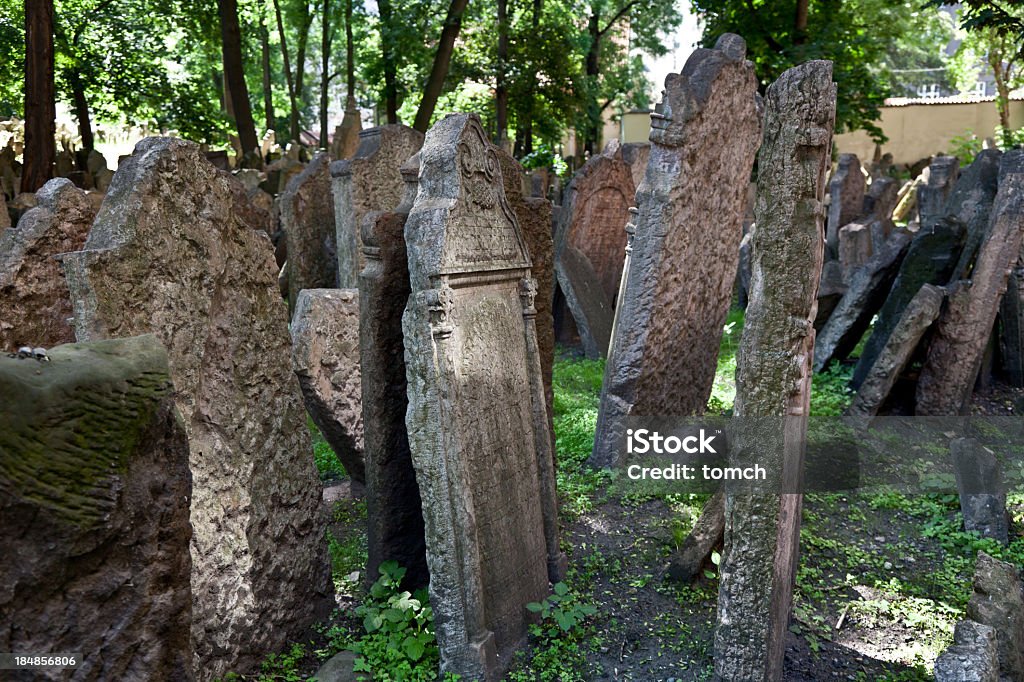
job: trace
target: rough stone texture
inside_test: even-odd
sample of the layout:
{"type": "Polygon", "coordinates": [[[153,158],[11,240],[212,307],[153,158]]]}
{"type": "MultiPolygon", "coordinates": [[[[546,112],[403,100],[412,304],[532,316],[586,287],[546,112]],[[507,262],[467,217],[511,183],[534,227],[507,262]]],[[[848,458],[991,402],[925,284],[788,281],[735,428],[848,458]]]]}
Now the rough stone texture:
{"type": "Polygon", "coordinates": [[[347,159],[353,157],[359,149],[359,134],[361,130],[361,116],[354,97],[349,96],[347,100],[342,122],[336,127],[331,145],[331,156],[335,159],[347,159]]]}
{"type": "Polygon", "coordinates": [[[263,190],[274,196],[280,195],[286,188],[291,179],[303,171],[304,165],[296,159],[285,157],[275,161],[267,166],[266,173],[267,177],[265,181],[260,185],[263,190]]]}
{"type": "Polygon", "coordinates": [[[0,229],[5,229],[11,226],[10,216],[8,212],[5,195],[0,191],[0,229]]]}
{"type": "Polygon", "coordinates": [[[292,349],[292,367],[298,379],[307,411],[351,478],[361,483],[365,482],[359,351],[359,306],[358,289],[305,289],[299,294],[291,325],[292,349]]]}
{"type": "Polygon", "coordinates": [[[999,174],[999,188],[993,206],[987,235],[979,250],[970,281],[953,285],[947,308],[939,319],[917,387],[916,414],[942,416],[959,414],[965,409],[983,360],[984,353],[1007,282],[1008,273],[1019,255],[1024,234],[1024,150],[1014,150],[1003,154],[999,174]]]}
{"type": "Polygon", "coordinates": [[[535,322],[538,347],[540,354],[546,401],[548,410],[550,436],[554,453],[553,410],[553,395],[552,382],[555,340],[553,316],[554,282],[554,251],[552,235],[552,203],[544,198],[528,198],[523,196],[522,188],[523,168],[510,154],[498,147],[495,151],[501,167],[505,195],[517,219],[531,262],[531,272],[537,283],[537,293],[534,304],[537,311],[535,322]]]}
{"type": "Polygon", "coordinates": [[[827,232],[827,247],[831,254],[838,255],[840,229],[861,216],[864,208],[866,185],[866,178],[862,172],[859,158],[855,154],[846,153],[840,154],[836,170],[829,182],[829,191],[830,199],[828,209],[827,232]]]}
{"type": "MultiPolygon", "coordinates": [[[[74,680],[192,680],[189,500],[192,490],[186,434],[174,407],[166,351],[153,335],[85,344],[63,345],[49,350],[50,362],[0,357],[0,498],[1,571],[5,578],[0,589],[0,649],[6,652],[79,653],[83,655],[74,680]]],[[[71,679],[66,672],[4,670],[3,679],[15,681],[71,679]]]]}
{"type": "Polygon", "coordinates": [[[383,561],[394,560],[407,569],[404,580],[408,588],[426,587],[429,579],[426,557],[424,525],[420,494],[412,461],[405,419],[408,406],[406,371],[402,326],[402,315],[410,294],[409,270],[403,229],[418,190],[419,157],[417,153],[401,167],[405,188],[402,201],[394,212],[371,212],[365,216],[361,227],[363,249],[366,265],[359,280],[360,324],[360,362],[364,379],[362,383],[362,409],[365,438],[364,451],[367,484],[368,550],[367,581],[373,581],[379,574],[378,567],[383,561]]]}
{"type": "Polygon", "coordinates": [[[1010,563],[997,560],[983,552],[979,552],[973,581],[974,592],[967,606],[967,618],[996,629],[1000,674],[1012,682],[1024,681],[1024,592],[1017,567],[1010,563]]]}
{"type": "Polygon", "coordinates": [[[873,254],[874,240],[870,223],[851,222],[839,230],[839,240],[838,257],[843,270],[844,280],[849,281],[855,271],[867,263],[873,254]]]}
{"type": "Polygon", "coordinates": [[[816,331],[820,332],[847,290],[847,286],[843,274],[841,264],[836,260],[824,263],[818,290],[818,307],[816,319],[814,324],[816,331]]]}
{"type": "Polygon", "coordinates": [[[360,272],[365,264],[362,251],[360,228],[363,217],[372,211],[392,211],[402,199],[403,185],[400,168],[423,145],[423,134],[406,126],[395,124],[360,131],[358,150],[352,158],[335,161],[330,165],[335,211],[338,270],[338,287],[356,289],[360,272]]]}
{"type": "Polygon", "coordinates": [[[1024,387],[1024,253],[1008,277],[1007,290],[1002,299],[1000,310],[1001,325],[1000,330],[1000,350],[1007,381],[1011,386],[1024,387]]]}
{"type": "Polygon", "coordinates": [[[1000,465],[993,452],[971,438],[958,438],[951,441],[950,446],[965,529],[969,531],[976,531],[984,537],[992,538],[1005,545],[1009,543],[1009,530],[1006,503],[1006,493],[1000,465]]]}
{"type": "Polygon", "coordinates": [[[907,365],[925,333],[938,316],[944,299],[944,290],[926,283],[907,306],[854,397],[847,411],[848,415],[864,417],[876,415],[886,400],[900,374],[907,365]]]}
{"type": "Polygon", "coordinates": [[[644,176],[650,155],[651,146],[649,142],[643,142],[639,143],[626,143],[621,145],[621,152],[623,160],[630,165],[634,186],[638,188],[644,176]]]}
{"type": "Polygon", "coordinates": [[[296,301],[301,289],[336,288],[338,278],[334,204],[331,194],[331,181],[328,168],[329,160],[327,153],[319,153],[300,174],[291,180],[281,198],[280,209],[281,224],[287,241],[288,267],[289,309],[295,311],[296,301]]]}
{"type": "Polygon", "coordinates": [[[995,629],[970,620],[957,622],[954,634],[954,644],[943,652],[936,660],[934,668],[936,682],[999,682],[999,672],[998,653],[995,629]]]}
{"type": "Polygon", "coordinates": [[[863,215],[870,216],[873,221],[877,220],[885,223],[885,234],[886,240],[894,228],[892,214],[898,202],[900,185],[894,177],[877,177],[871,183],[864,198],[863,215]]]}
{"type": "Polygon", "coordinates": [[[959,174],[959,160],[952,156],[935,156],[929,166],[929,173],[927,182],[918,188],[917,197],[917,203],[919,222],[921,229],[929,229],[933,223],[945,214],[946,203],[949,198],[959,174]]]}
{"type": "Polygon", "coordinates": [[[0,233],[0,351],[12,351],[24,345],[50,347],[75,340],[70,320],[72,313],[70,297],[58,261],[53,257],[60,253],[79,249],[84,243],[96,213],[83,191],[78,189],[68,179],[56,178],[46,183],[38,193],[39,205],[26,213],[15,228],[10,228],[0,233]]]}
{"type": "Polygon", "coordinates": [[[470,679],[498,680],[525,637],[530,616],[524,605],[543,598],[549,584],[564,576],[565,557],[559,552],[554,478],[541,367],[534,326],[536,285],[531,276],[525,242],[504,193],[499,162],[476,115],[456,114],[445,117],[428,132],[422,151],[418,196],[405,226],[412,294],[403,317],[409,402],[407,425],[414,464],[423,502],[431,596],[442,669],[470,679]]]}
{"type": "Polygon", "coordinates": [[[835,116],[836,94],[831,61],[812,61],[784,72],[767,90],[764,141],[758,157],[758,185],[750,301],[737,359],[735,416],[753,421],[751,430],[740,432],[738,446],[730,455],[730,463],[748,467],[752,458],[767,468],[768,486],[780,492],[735,493],[726,488],[725,541],[721,564],[717,623],[714,640],[716,681],[781,680],[785,642],[798,561],[802,496],[793,492],[801,478],[811,387],[816,291],[823,263],[823,198],[835,116]]]}
{"type": "Polygon", "coordinates": [[[967,231],[966,241],[950,280],[954,281],[968,278],[975,261],[979,247],[987,234],[992,206],[998,187],[999,168],[1002,154],[998,149],[989,149],[980,151],[972,163],[959,177],[946,205],[945,214],[955,216],[963,222],[967,231]]]}
{"type": "Polygon", "coordinates": [[[853,273],[846,291],[818,335],[814,350],[814,370],[820,372],[833,360],[841,361],[852,351],[870,324],[873,317],[882,305],[896,275],[902,259],[912,241],[912,234],[904,229],[895,232],[882,250],[877,253],[862,267],[853,273]]]}
{"type": "Polygon", "coordinates": [[[207,163],[197,145],[180,139],[148,138],[138,143],[132,156],[122,164],[83,250],[63,256],[76,322],[76,334],[81,341],[153,332],[167,345],[176,402],[188,430],[192,474],[193,639],[198,677],[205,679],[251,668],[271,652],[302,636],[311,622],[329,613],[333,603],[320,508],[320,490],[298,384],[288,362],[290,346],[285,307],[277,291],[272,251],[267,236],[242,222],[230,186],[232,179],[207,163]]]}
{"type": "MultiPolygon", "coordinates": [[[[571,245],[564,245],[560,251],[556,250],[555,269],[558,288],[562,295],[561,300],[565,306],[563,311],[574,324],[586,358],[597,359],[607,355],[614,322],[613,300],[608,298],[601,285],[599,276],[584,254],[571,245]]],[[[560,339],[568,340],[569,335],[568,320],[563,313],[560,339]]]]}
{"type": "Polygon", "coordinates": [[[622,303],[616,313],[616,331],[605,372],[595,444],[590,461],[595,466],[612,466],[620,455],[625,418],[629,415],[690,415],[703,413],[712,387],[723,324],[729,308],[738,262],[744,209],[751,168],[760,140],[762,112],[753,65],[745,59],[745,44],[740,37],[726,33],[712,49],[697,49],[680,72],[666,77],[664,100],[652,116],[651,155],[646,175],[637,194],[637,215],[622,303]]]}

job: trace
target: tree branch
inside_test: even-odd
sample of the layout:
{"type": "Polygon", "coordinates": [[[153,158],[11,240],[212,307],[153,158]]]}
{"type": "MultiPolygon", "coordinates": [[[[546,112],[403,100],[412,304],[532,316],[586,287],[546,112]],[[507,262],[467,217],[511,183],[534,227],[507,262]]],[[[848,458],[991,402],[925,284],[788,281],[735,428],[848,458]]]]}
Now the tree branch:
{"type": "Polygon", "coordinates": [[[603,37],[614,25],[621,18],[633,7],[639,3],[639,0],[632,0],[622,7],[608,23],[605,28],[598,31],[598,37],[603,37]]]}

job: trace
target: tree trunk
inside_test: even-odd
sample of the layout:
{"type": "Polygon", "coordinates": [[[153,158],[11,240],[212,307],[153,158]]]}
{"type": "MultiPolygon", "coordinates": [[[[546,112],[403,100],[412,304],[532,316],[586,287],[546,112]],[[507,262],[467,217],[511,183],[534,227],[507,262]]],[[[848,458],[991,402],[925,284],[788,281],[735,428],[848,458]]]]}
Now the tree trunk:
{"type": "Polygon", "coordinates": [[[390,0],[378,0],[378,6],[380,17],[381,49],[385,84],[384,89],[386,120],[387,124],[398,124],[397,109],[397,71],[391,38],[393,23],[393,14],[390,0]]]}
{"type": "Polygon", "coordinates": [[[347,97],[349,100],[354,99],[355,95],[354,47],[353,40],[352,24],[353,8],[353,0],[346,0],[346,21],[345,25],[346,37],[346,57],[347,97]]]}
{"type": "Polygon", "coordinates": [[[69,79],[72,92],[76,118],[82,143],[82,150],[87,153],[94,150],[94,137],[91,125],[90,113],[85,91],[78,68],[72,68],[69,73],[69,79]]]}
{"type": "MultiPolygon", "coordinates": [[[[517,140],[522,139],[522,156],[532,153],[533,149],[532,123],[535,113],[536,100],[535,87],[535,82],[531,81],[527,96],[527,109],[523,119],[517,127],[517,140]]],[[[543,5],[543,0],[533,0],[531,24],[535,31],[539,28],[543,5]]]]}
{"type": "MultiPolygon", "coordinates": [[[[588,82],[595,91],[600,72],[600,52],[602,35],[599,28],[599,18],[596,10],[590,17],[588,23],[588,31],[591,41],[585,61],[585,73],[588,82]]],[[[585,128],[583,132],[583,151],[588,155],[593,155],[598,138],[600,121],[600,108],[597,102],[596,94],[592,94],[588,98],[586,105],[586,113],[585,128]]],[[[577,146],[577,156],[581,165],[583,160],[583,156],[577,146]]]]}
{"type": "Polygon", "coordinates": [[[54,0],[25,0],[26,57],[25,64],[25,142],[21,186],[21,192],[35,192],[47,182],[52,176],[56,152],[55,131],[54,56],[53,42],[54,0]]]}
{"type": "Polygon", "coordinates": [[[294,77],[296,105],[292,113],[291,128],[291,136],[296,142],[301,142],[301,122],[299,105],[304,101],[304,78],[309,29],[310,29],[315,8],[311,9],[308,5],[304,5],[305,14],[299,36],[297,48],[294,77]]]}
{"type": "Polygon", "coordinates": [[[264,104],[265,127],[267,131],[275,128],[273,99],[272,94],[271,65],[269,39],[269,33],[264,16],[261,16],[260,36],[261,44],[262,76],[264,104]]]}
{"type": "Polygon", "coordinates": [[[809,7],[809,0],[797,0],[794,25],[794,37],[793,41],[794,45],[801,45],[805,43],[807,38],[807,30],[809,7]]]}
{"type": "MultiPolygon", "coordinates": [[[[288,88],[290,107],[290,121],[296,121],[298,116],[298,109],[295,85],[293,80],[282,16],[279,0],[273,0],[275,9],[276,19],[280,40],[284,71],[288,88]]],[[[296,139],[293,132],[292,139],[296,139]]],[[[294,125],[292,129],[294,132],[294,125]]]]}
{"type": "Polygon", "coordinates": [[[330,78],[329,72],[331,43],[330,26],[330,0],[324,0],[321,18],[321,72],[320,95],[320,135],[319,144],[320,148],[327,149],[329,145],[328,140],[329,136],[328,125],[328,89],[330,78]]]}
{"type": "Polygon", "coordinates": [[[242,149],[243,155],[251,152],[260,146],[256,134],[244,73],[241,46],[241,39],[236,0],[218,0],[220,16],[225,83],[231,99],[231,106],[242,149]]]}
{"type": "Polygon", "coordinates": [[[461,20],[469,0],[451,0],[447,16],[445,21],[434,62],[424,90],[423,98],[418,109],[413,127],[417,130],[425,133],[428,129],[448,72],[455,42],[461,27],[461,20]]]}
{"type": "Polygon", "coordinates": [[[497,0],[497,28],[498,32],[497,51],[497,66],[495,96],[496,116],[496,125],[495,144],[507,151],[508,145],[507,135],[509,94],[506,81],[507,77],[507,66],[509,43],[509,29],[507,17],[507,0],[497,0]]]}

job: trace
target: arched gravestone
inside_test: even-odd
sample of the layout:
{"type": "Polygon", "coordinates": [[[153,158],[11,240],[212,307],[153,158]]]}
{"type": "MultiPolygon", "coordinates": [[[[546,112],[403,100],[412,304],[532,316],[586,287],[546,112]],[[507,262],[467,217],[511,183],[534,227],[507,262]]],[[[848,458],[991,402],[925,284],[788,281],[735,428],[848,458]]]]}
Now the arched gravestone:
{"type": "Polygon", "coordinates": [[[534,323],[536,286],[520,228],[503,192],[500,164],[475,114],[452,114],[429,130],[422,150],[418,197],[405,225],[411,292],[403,321],[409,403],[407,429],[423,506],[431,598],[443,670],[471,679],[497,680],[526,636],[530,615],[524,605],[545,598],[549,581],[556,581],[564,574],[564,556],[559,553],[554,481],[541,368],[534,323]]]}

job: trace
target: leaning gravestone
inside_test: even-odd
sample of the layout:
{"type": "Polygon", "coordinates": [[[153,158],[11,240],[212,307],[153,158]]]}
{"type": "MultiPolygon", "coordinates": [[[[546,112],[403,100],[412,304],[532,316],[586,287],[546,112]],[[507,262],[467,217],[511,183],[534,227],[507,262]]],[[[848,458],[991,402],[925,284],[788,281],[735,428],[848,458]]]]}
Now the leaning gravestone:
{"type": "Polygon", "coordinates": [[[959,174],[959,160],[952,156],[935,156],[929,166],[929,173],[927,182],[917,189],[917,202],[920,229],[929,229],[934,221],[944,215],[947,201],[959,174]]]}
{"type": "Polygon", "coordinates": [[[289,310],[294,311],[299,293],[304,289],[336,288],[338,276],[334,204],[331,197],[331,181],[328,168],[329,156],[322,152],[315,157],[300,174],[290,181],[280,200],[280,214],[281,224],[287,241],[289,310]]]}
{"type": "Polygon", "coordinates": [[[994,559],[983,551],[978,553],[977,562],[973,582],[973,594],[968,603],[966,613],[970,620],[995,628],[1001,679],[1017,682],[1024,679],[1024,589],[1018,567],[1011,563],[994,559]]]}
{"type": "Polygon", "coordinates": [[[946,213],[957,216],[964,222],[967,232],[966,241],[950,281],[968,278],[979,248],[987,234],[991,209],[998,187],[998,177],[1002,152],[996,149],[983,150],[976,156],[974,161],[960,177],[946,206],[946,213]]]}
{"type": "Polygon", "coordinates": [[[411,588],[426,587],[430,578],[426,562],[425,535],[420,493],[413,466],[405,420],[408,404],[402,323],[402,315],[410,294],[409,270],[404,232],[405,223],[415,200],[418,187],[419,153],[400,167],[405,186],[402,201],[393,212],[372,212],[364,216],[361,227],[363,251],[366,265],[359,279],[360,322],[359,327],[360,364],[362,371],[362,409],[364,432],[364,453],[367,488],[368,581],[376,580],[381,562],[392,560],[406,568],[404,583],[411,588]]]}
{"type": "Polygon", "coordinates": [[[290,345],[285,307],[276,290],[273,254],[267,235],[242,222],[230,184],[237,181],[208,164],[197,145],[180,139],[148,138],[137,143],[134,154],[120,168],[82,251],[62,256],[75,312],[76,335],[83,341],[153,332],[167,345],[176,402],[188,430],[193,489],[191,502],[192,542],[193,639],[198,670],[204,679],[254,667],[265,655],[304,635],[309,624],[332,609],[330,576],[319,506],[321,496],[298,384],[287,361],[290,345]]]}
{"type": "Polygon", "coordinates": [[[0,649],[6,652],[75,653],[81,657],[74,671],[5,670],[3,678],[14,682],[45,679],[122,680],[194,680],[190,631],[192,607],[189,548],[189,501],[192,491],[187,438],[174,404],[166,351],[153,335],[50,348],[48,362],[0,356],[0,497],[3,589],[0,593],[0,649]]]}
{"type": "Polygon", "coordinates": [[[1007,282],[1008,273],[1019,256],[1024,235],[1024,150],[1015,150],[1004,153],[1001,160],[998,181],[999,187],[993,206],[986,238],[980,247],[969,282],[959,282],[950,286],[949,305],[940,317],[918,382],[916,412],[920,415],[945,416],[960,414],[965,408],[977,377],[1007,282]]]}
{"type": "Polygon", "coordinates": [[[725,539],[714,644],[715,680],[780,680],[798,559],[802,497],[799,493],[811,389],[816,291],[823,263],[824,189],[835,116],[836,92],[830,61],[812,61],[787,71],[767,89],[764,140],[758,159],[758,180],[751,291],[737,363],[735,416],[746,420],[739,451],[731,453],[729,466],[749,466],[751,458],[767,468],[766,489],[738,492],[727,490],[725,539]]]}
{"type": "Polygon", "coordinates": [[[84,243],[96,213],[85,194],[65,178],[56,178],[47,182],[38,192],[39,204],[25,213],[16,228],[10,228],[0,233],[0,350],[15,350],[23,345],[49,347],[73,341],[74,333],[70,319],[72,312],[68,289],[54,255],[79,249],[84,243]]]}
{"type": "Polygon", "coordinates": [[[1016,387],[1024,387],[1024,252],[1008,276],[1007,290],[1002,299],[1000,310],[1001,325],[1000,330],[1000,349],[1008,383],[1016,387]]]}
{"type": "Polygon", "coordinates": [[[972,438],[958,438],[951,441],[950,446],[965,530],[978,532],[982,537],[992,538],[1005,545],[1009,543],[1009,532],[1005,489],[1000,465],[993,452],[972,438]]]}
{"type": "Polygon", "coordinates": [[[372,211],[389,211],[399,205],[404,187],[399,168],[423,145],[423,133],[398,124],[372,128],[359,132],[359,148],[352,158],[335,161],[330,165],[335,210],[337,255],[338,261],[338,286],[345,288],[357,288],[359,275],[364,265],[360,232],[361,218],[372,211]]]}
{"type": "Polygon", "coordinates": [[[358,291],[349,289],[305,289],[299,293],[290,329],[292,340],[292,367],[297,376],[308,414],[352,479],[361,483],[365,482],[359,353],[359,306],[358,291]]]}
{"type": "Polygon", "coordinates": [[[536,287],[522,234],[504,193],[499,162],[476,115],[456,114],[445,117],[428,132],[422,151],[418,196],[405,226],[412,293],[403,320],[409,403],[407,428],[423,505],[431,602],[435,614],[442,673],[452,672],[467,679],[498,680],[525,638],[530,618],[525,604],[543,599],[549,584],[564,576],[565,558],[559,551],[553,465],[541,368],[534,323],[536,287]]]}
{"type": "Polygon", "coordinates": [[[866,178],[862,172],[859,158],[854,154],[846,153],[840,155],[835,172],[829,182],[829,190],[830,200],[828,209],[827,232],[827,246],[832,256],[837,256],[839,248],[839,230],[859,217],[863,212],[866,187],[866,178]]]}
{"type": "Polygon", "coordinates": [[[616,313],[616,334],[609,353],[591,464],[609,467],[618,461],[627,415],[691,415],[703,413],[712,387],[723,324],[729,308],[738,261],[747,186],[760,138],[762,113],[753,66],[745,57],[745,42],[739,37],[728,33],[720,38],[714,49],[695,50],[680,74],[670,74],[666,79],[664,100],[652,116],[651,153],[646,176],[637,194],[636,226],[621,304],[616,313]]]}

